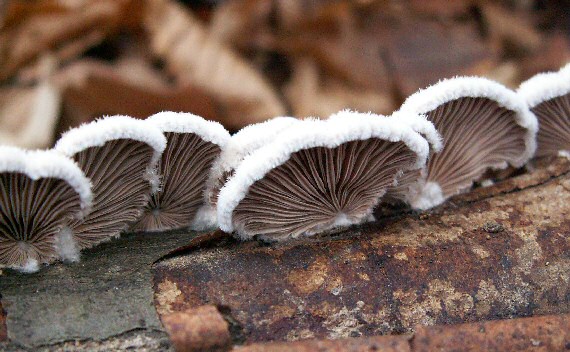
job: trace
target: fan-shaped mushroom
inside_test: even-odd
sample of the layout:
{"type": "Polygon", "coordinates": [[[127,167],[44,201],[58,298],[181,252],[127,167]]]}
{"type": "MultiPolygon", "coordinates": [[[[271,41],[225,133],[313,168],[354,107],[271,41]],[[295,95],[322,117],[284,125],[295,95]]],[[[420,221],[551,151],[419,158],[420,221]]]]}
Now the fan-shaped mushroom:
{"type": "Polygon", "coordinates": [[[431,154],[421,179],[407,197],[414,208],[425,209],[441,204],[444,200],[471,187],[473,181],[478,180],[489,169],[503,169],[510,165],[517,167],[524,165],[533,155],[536,148],[535,140],[537,128],[536,119],[523,102],[514,92],[495,82],[483,78],[471,77],[459,77],[442,81],[409,97],[401,107],[400,112],[425,114],[443,137],[444,147],[441,152],[431,154]]]}
{"type": "MultiPolygon", "coordinates": [[[[408,113],[396,112],[387,117],[382,115],[368,114],[371,118],[390,118],[408,126],[413,130],[423,136],[429,142],[431,153],[441,151],[443,146],[441,137],[431,122],[427,120],[426,116],[408,113]]],[[[406,197],[409,193],[410,188],[420,179],[422,169],[412,169],[403,172],[397,176],[397,180],[396,184],[389,188],[382,200],[383,202],[406,201],[406,197]]],[[[349,124],[351,119],[355,114],[349,110],[344,110],[330,116],[329,119],[345,119],[345,123],[349,124]]]]}
{"type": "MultiPolygon", "coordinates": [[[[56,150],[75,160],[92,182],[94,199],[92,212],[81,221],[71,221],[67,225],[80,249],[87,248],[117,236],[141,216],[142,212],[148,201],[151,189],[158,187],[158,179],[155,167],[167,142],[161,131],[143,121],[124,116],[112,116],[80,126],[65,133],[55,146],[56,150]]],[[[76,259],[70,249],[67,259],[72,260],[76,259]]]]}
{"type": "Polygon", "coordinates": [[[205,120],[198,116],[187,113],[162,112],[148,118],[146,122],[154,126],[163,132],[167,139],[167,145],[159,163],[159,170],[162,182],[160,190],[152,194],[150,201],[147,205],[143,216],[134,227],[137,230],[154,231],[193,226],[200,228],[203,222],[213,222],[196,216],[199,210],[204,204],[204,193],[208,176],[213,163],[230,138],[229,134],[220,123],[205,120]]]}
{"type": "Polygon", "coordinates": [[[537,136],[537,142],[538,146],[536,154],[537,157],[542,157],[550,155],[560,155],[570,159],[570,63],[557,72],[552,72],[539,74],[522,83],[517,92],[526,102],[528,106],[538,119],[540,126],[537,136]]]}
{"type": "Polygon", "coordinates": [[[334,228],[363,222],[369,218],[373,207],[402,170],[424,167],[428,152],[428,145],[425,139],[404,124],[399,124],[393,120],[380,118],[374,119],[362,114],[354,114],[349,125],[342,119],[333,119],[325,121],[305,120],[287,129],[275,140],[246,157],[220,192],[218,202],[218,219],[221,229],[227,232],[236,231],[239,238],[248,239],[256,235],[267,239],[278,240],[312,234],[334,228]]]}
{"type": "Polygon", "coordinates": [[[0,147],[0,267],[5,266],[28,272],[36,271],[40,263],[48,263],[58,258],[57,235],[69,218],[81,217],[88,213],[91,206],[92,197],[90,183],[78,166],[71,160],[53,151],[25,151],[12,147],[0,147]]]}
{"type": "Polygon", "coordinates": [[[246,126],[234,135],[231,138],[221,153],[220,157],[214,164],[212,168],[208,183],[207,191],[205,195],[206,201],[210,206],[214,213],[220,189],[234,173],[235,169],[243,160],[248,155],[272,141],[282,132],[299,121],[298,119],[291,117],[276,117],[269,120],[259,123],[246,126]]]}

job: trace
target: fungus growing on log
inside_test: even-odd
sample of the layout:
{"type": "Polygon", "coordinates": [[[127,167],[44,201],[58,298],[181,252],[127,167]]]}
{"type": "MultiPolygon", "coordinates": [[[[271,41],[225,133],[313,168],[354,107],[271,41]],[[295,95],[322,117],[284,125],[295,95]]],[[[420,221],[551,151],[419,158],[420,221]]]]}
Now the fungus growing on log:
{"type": "Polygon", "coordinates": [[[79,167],[71,160],[53,151],[26,151],[12,147],[0,147],[0,267],[8,267],[27,272],[38,271],[39,264],[51,262],[58,259],[57,236],[61,229],[69,219],[82,217],[89,212],[92,200],[91,185],[79,167]]]}
{"type": "MultiPolygon", "coordinates": [[[[413,130],[421,135],[428,141],[430,148],[430,152],[440,152],[443,146],[441,137],[433,125],[424,115],[396,112],[387,117],[380,115],[371,114],[367,115],[373,118],[388,118],[393,119],[400,123],[407,125],[413,130]]],[[[422,169],[413,169],[401,172],[397,177],[396,184],[389,188],[381,202],[390,202],[401,201],[405,202],[411,188],[420,179],[422,169]]],[[[352,111],[344,110],[330,116],[329,119],[345,119],[345,123],[350,124],[350,120],[354,115],[352,111]]]]}
{"type": "Polygon", "coordinates": [[[570,63],[557,72],[541,73],[522,83],[517,92],[536,116],[540,126],[537,136],[537,148],[536,157],[542,157],[556,155],[563,156],[570,159],[570,63]]]}
{"type": "Polygon", "coordinates": [[[198,228],[202,228],[206,224],[215,223],[215,218],[209,219],[200,214],[199,210],[204,204],[204,194],[208,177],[212,165],[230,138],[229,133],[217,122],[207,121],[200,117],[189,113],[162,112],[148,118],[146,122],[162,131],[167,139],[167,145],[159,162],[158,170],[161,176],[161,187],[157,192],[153,193],[142,217],[134,227],[135,230],[158,231],[192,226],[198,228]]]}
{"type": "Polygon", "coordinates": [[[483,78],[471,77],[459,77],[442,81],[409,97],[401,107],[400,112],[420,114],[424,114],[434,125],[443,138],[444,146],[442,150],[431,155],[419,181],[412,188],[407,198],[413,208],[427,209],[440,204],[448,198],[470,188],[473,182],[479,180],[488,169],[503,169],[510,165],[514,167],[521,167],[533,156],[536,146],[537,120],[516,93],[497,83],[483,78]]]}
{"type": "Polygon", "coordinates": [[[373,118],[364,114],[352,113],[351,123],[347,124],[344,119],[318,120],[304,120],[287,129],[274,141],[248,155],[235,170],[235,174],[220,191],[217,207],[219,227],[226,232],[234,231],[242,239],[250,239],[255,236],[269,240],[279,240],[313,234],[335,228],[361,223],[370,219],[373,208],[402,171],[424,167],[429,148],[427,141],[407,126],[389,119],[373,118]]]}
{"type": "Polygon", "coordinates": [[[157,189],[159,180],[155,168],[158,160],[166,145],[166,140],[161,131],[143,121],[124,116],[111,116],[80,126],[65,133],[55,146],[57,151],[75,160],[87,176],[91,179],[94,200],[91,213],[81,221],[77,220],[69,222],[61,235],[61,241],[67,249],[65,259],[74,261],[78,259],[78,250],[90,247],[118,236],[127,229],[129,224],[139,219],[148,201],[152,189],[157,189]]]}
{"type": "Polygon", "coordinates": [[[246,126],[233,135],[222,152],[219,159],[214,164],[208,182],[207,192],[205,193],[206,201],[210,205],[214,212],[220,190],[227,181],[233,174],[238,165],[242,162],[244,158],[256,150],[273,141],[279,134],[299,121],[298,119],[291,117],[276,117],[266,121],[246,126]]]}

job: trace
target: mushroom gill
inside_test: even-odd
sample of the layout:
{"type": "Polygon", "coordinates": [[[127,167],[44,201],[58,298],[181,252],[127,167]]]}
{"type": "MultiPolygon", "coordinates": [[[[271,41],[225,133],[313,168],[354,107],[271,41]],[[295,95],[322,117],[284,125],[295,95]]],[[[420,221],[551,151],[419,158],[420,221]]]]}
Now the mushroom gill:
{"type": "Polygon", "coordinates": [[[396,175],[404,170],[423,167],[428,151],[427,142],[419,135],[406,126],[396,124],[386,119],[373,119],[355,113],[349,125],[340,120],[318,121],[305,121],[285,131],[281,137],[251,154],[237,168],[235,174],[221,190],[218,205],[218,220],[223,231],[234,231],[243,239],[249,239],[257,235],[264,239],[279,240],[317,233],[331,229],[361,223],[370,219],[372,210],[384,193],[394,182],[396,175]]]}
{"type": "Polygon", "coordinates": [[[51,262],[59,258],[57,243],[57,236],[63,226],[70,218],[79,217],[88,212],[91,201],[90,182],[72,161],[52,151],[41,151],[27,152],[13,147],[0,147],[0,267],[5,266],[28,272],[36,271],[39,264],[51,262]]]}
{"type": "Polygon", "coordinates": [[[266,121],[246,126],[232,136],[222,151],[220,157],[213,165],[208,182],[208,186],[205,195],[205,202],[209,205],[214,213],[220,190],[229,179],[233,176],[235,169],[243,160],[247,156],[272,141],[288,128],[292,126],[300,120],[292,117],[276,117],[266,121]]]}
{"type": "MultiPolygon", "coordinates": [[[[92,182],[94,198],[92,212],[82,220],[71,221],[66,225],[79,249],[88,248],[117,236],[128,228],[128,224],[138,220],[149,198],[152,186],[156,186],[156,164],[166,144],[165,138],[159,130],[146,124],[142,121],[123,116],[112,116],[81,126],[66,132],[57,143],[55,149],[75,160],[92,182]]],[[[66,259],[75,259],[71,254],[66,259]]]]}
{"type": "Polygon", "coordinates": [[[215,223],[215,219],[205,219],[199,213],[200,208],[204,206],[204,192],[211,167],[230,137],[228,132],[218,123],[205,120],[195,115],[183,113],[163,112],[147,118],[146,122],[162,131],[167,138],[167,146],[160,159],[158,169],[161,176],[161,187],[157,192],[153,193],[141,219],[134,226],[134,230],[155,231],[173,229],[191,226],[199,228],[203,227],[205,223],[215,223]]]}
{"type": "Polygon", "coordinates": [[[570,63],[557,72],[541,73],[522,83],[517,92],[526,102],[530,109],[537,117],[540,127],[537,136],[537,148],[536,157],[543,157],[557,155],[563,156],[570,159],[570,63]]]}
{"type": "MultiPolygon", "coordinates": [[[[414,131],[418,133],[428,141],[431,153],[441,151],[443,146],[441,137],[433,124],[429,121],[425,115],[420,115],[408,113],[396,112],[391,115],[387,116],[372,114],[363,115],[372,118],[389,118],[409,127],[414,131]]],[[[401,172],[396,178],[396,183],[387,189],[386,195],[382,198],[382,202],[394,203],[397,202],[406,202],[406,198],[409,193],[411,187],[417,183],[421,176],[421,169],[409,169],[401,172]]],[[[354,113],[348,110],[344,110],[330,116],[329,119],[345,119],[345,124],[350,124],[354,113]]]]}
{"type": "Polygon", "coordinates": [[[461,77],[442,81],[435,85],[420,91],[408,98],[399,111],[426,115],[435,126],[443,138],[444,146],[441,151],[432,153],[419,181],[411,187],[407,198],[413,208],[426,209],[440,204],[446,199],[470,188],[473,182],[480,179],[488,169],[503,169],[510,165],[516,167],[524,165],[533,155],[536,147],[535,140],[537,125],[536,119],[517,95],[500,84],[481,78],[461,77]]]}

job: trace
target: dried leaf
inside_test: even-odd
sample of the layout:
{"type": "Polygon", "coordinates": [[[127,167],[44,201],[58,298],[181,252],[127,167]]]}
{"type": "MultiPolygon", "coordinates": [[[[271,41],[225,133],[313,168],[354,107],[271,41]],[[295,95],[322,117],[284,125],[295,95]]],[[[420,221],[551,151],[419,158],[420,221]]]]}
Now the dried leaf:
{"type": "Polygon", "coordinates": [[[359,111],[370,111],[382,114],[387,114],[394,110],[396,106],[395,102],[389,92],[351,87],[341,81],[332,79],[322,79],[319,75],[319,71],[315,62],[309,59],[301,60],[296,64],[292,79],[285,89],[285,93],[292,107],[295,116],[302,117],[307,117],[312,116],[326,118],[331,114],[343,109],[351,109],[359,111]]]}
{"type": "MultiPolygon", "coordinates": [[[[35,86],[30,88],[14,87],[6,87],[0,88],[0,145],[13,145],[33,149],[52,146],[55,127],[60,110],[60,91],[53,83],[52,78],[46,73],[44,78],[35,86]]],[[[49,62],[45,62],[44,69],[49,70],[49,62]]]]}
{"type": "Polygon", "coordinates": [[[485,2],[480,7],[486,23],[488,32],[492,39],[506,43],[524,51],[530,52],[535,50],[540,46],[543,41],[543,37],[532,24],[527,16],[520,12],[515,16],[513,16],[513,11],[506,8],[497,3],[485,2]]]}
{"type": "Polygon", "coordinates": [[[379,26],[378,22],[357,16],[356,9],[340,4],[328,8],[321,15],[311,20],[307,19],[295,32],[282,36],[275,45],[282,51],[293,56],[312,56],[326,72],[350,83],[369,89],[385,90],[392,85],[391,78],[382,56],[385,30],[379,26]]]}
{"type": "Polygon", "coordinates": [[[150,38],[150,48],[157,57],[164,59],[168,71],[175,75],[179,84],[191,84],[211,94],[221,101],[226,113],[221,121],[227,127],[231,129],[262,121],[272,117],[285,114],[285,108],[273,89],[261,74],[248,63],[219,41],[195,18],[181,7],[173,2],[162,0],[149,0],[143,24],[150,38]]]}
{"type": "Polygon", "coordinates": [[[22,66],[30,62],[40,54],[52,51],[59,51],[65,57],[77,55],[89,47],[98,43],[109,33],[118,27],[125,6],[129,0],[114,1],[108,0],[84,2],[75,6],[66,7],[64,3],[51,0],[45,0],[38,2],[31,2],[16,9],[8,10],[11,15],[5,23],[0,34],[0,80],[10,77],[22,66]]]}
{"type": "Polygon", "coordinates": [[[136,59],[130,59],[113,66],[101,62],[91,61],[78,62],[57,74],[57,81],[63,92],[63,115],[58,127],[59,133],[103,115],[109,115],[122,114],[140,118],[145,118],[155,113],[165,110],[191,112],[209,119],[219,121],[221,117],[219,104],[214,98],[201,89],[188,85],[176,87],[168,85],[160,74],[136,59]]]}
{"type": "Polygon", "coordinates": [[[403,98],[410,95],[418,89],[434,83],[444,78],[448,78],[458,75],[484,75],[498,65],[498,52],[490,47],[479,35],[474,25],[454,25],[450,28],[435,21],[419,20],[402,20],[390,27],[386,39],[388,65],[393,71],[395,76],[394,80],[403,98]]]}

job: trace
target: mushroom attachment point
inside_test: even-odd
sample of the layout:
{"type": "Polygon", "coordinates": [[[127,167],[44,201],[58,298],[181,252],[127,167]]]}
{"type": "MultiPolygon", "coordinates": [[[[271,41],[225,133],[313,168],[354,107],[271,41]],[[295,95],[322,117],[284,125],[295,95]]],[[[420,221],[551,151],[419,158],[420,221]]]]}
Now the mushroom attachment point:
{"type": "MultiPolygon", "coordinates": [[[[69,221],[66,231],[62,232],[61,237],[73,237],[79,249],[88,248],[117,236],[128,228],[129,224],[139,219],[148,201],[152,188],[158,189],[156,165],[166,145],[166,140],[160,130],[141,121],[125,116],[110,116],[72,129],[65,133],[55,146],[57,151],[75,160],[92,182],[93,202],[92,212],[81,221],[69,221]]],[[[76,259],[69,256],[63,259],[76,259]]]]}
{"type": "Polygon", "coordinates": [[[161,112],[148,118],[145,122],[157,128],[163,132],[167,140],[167,145],[159,162],[158,170],[161,176],[161,188],[153,193],[141,219],[134,226],[134,230],[157,231],[187,227],[200,228],[205,227],[204,223],[215,223],[215,216],[211,219],[205,218],[203,211],[199,211],[204,205],[204,192],[211,167],[230,138],[229,134],[222,125],[216,122],[207,121],[200,117],[189,113],[161,112]]]}
{"type": "Polygon", "coordinates": [[[537,148],[536,157],[543,157],[557,155],[563,156],[570,159],[570,64],[568,64],[558,72],[541,73],[522,83],[517,92],[536,116],[539,122],[540,128],[537,135],[537,148]]]}
{"type": "Polygon", "coordinates": [[[8,267],[27,272],[37,271],[40,264],[49,263],[59,258],[57,236],[67,221],[73,218],[80,218],[89,212],[92,200],[91,187],[90,183],[81,170],[73,161],[53,151],[26,151],[12,147],[0,147],[0,267],[8,267]]]}
{"type": "Polygon", "coordinates": [[[207,190],[205,194],[205,202],[209,205],[211,213],[216,214],[216,206],[220,190],[224,185],[233,175],[238,165],[242,162],[244,158],[265,145],[273,141],[281,132],[301,121],[292,117],[276,117],[266,121],[246,126],[232,136],[227,144],[223,149],[220,156],[213,165],[207,184],[207,190]]]}
{"type": "Polygon", "coordinates": [[[235,174],[220,191],[217,207],[219,224],[222,230],[229,232],[235,231],[241,239],[250,239],[257,235],[263,239],[277,241],[320,232],[339,227],[362,223],[370,219],[373,208],[402,171],[424,167],[429,148],[427,141],[407,126],[388,119],[372,118],[365,114],[353,113],[349,125],[344,119],[318,120],[304,120],[287,129],[274,141],[248,155],[236,169],[235,174]]]}
{"type": "Polygon", "coordinates": [[[487,170],[503,169],[508,166],[519,167],[525,164],[534,154],[536,147],[536,134],[538,125],[535,117],[516,93],[497,83],[483,78],[473,77],[458,77],[442,81],[409,97],[402,106],[399,113],[408,113],[423,114],[433,123],[443,139],[444,146],[440,152],[433,152],[420,176],[420,180],[410,188],[406,197],[411,206],[418,209],[427,209],[440,204],[450,197],[470,188],[473,182],[481,179],[487,170]]]}

